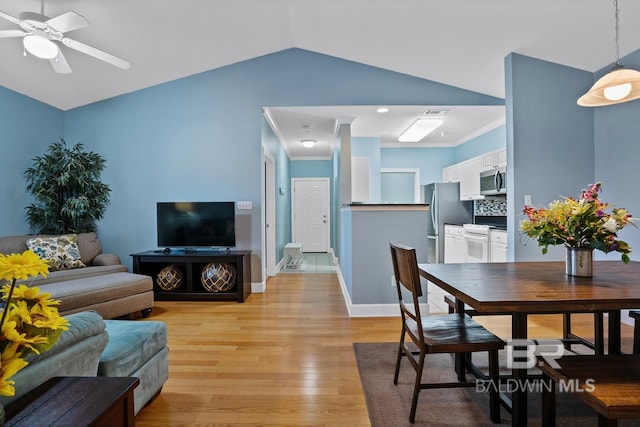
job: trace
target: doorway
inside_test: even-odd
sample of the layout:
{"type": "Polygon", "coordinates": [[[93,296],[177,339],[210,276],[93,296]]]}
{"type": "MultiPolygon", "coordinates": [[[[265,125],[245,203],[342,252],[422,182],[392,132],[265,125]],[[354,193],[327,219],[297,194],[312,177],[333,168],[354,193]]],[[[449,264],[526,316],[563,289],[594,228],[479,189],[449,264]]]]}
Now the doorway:
{"type": "Polygon", "coordinates": [[[264,156],[264,198],[264,242],[265,264],[266,276],[275,276],[276,272],[276,205],[275,162],[273,157],[265,151],[264,156]]]}
{"type": "Polygon", "coordinates": [[[329,206],[330,184],[329,178],[292,178],[292,236],[293,242],[302,244],[303,252],[328,252],[330,239],[330,211],[329,206]]]}

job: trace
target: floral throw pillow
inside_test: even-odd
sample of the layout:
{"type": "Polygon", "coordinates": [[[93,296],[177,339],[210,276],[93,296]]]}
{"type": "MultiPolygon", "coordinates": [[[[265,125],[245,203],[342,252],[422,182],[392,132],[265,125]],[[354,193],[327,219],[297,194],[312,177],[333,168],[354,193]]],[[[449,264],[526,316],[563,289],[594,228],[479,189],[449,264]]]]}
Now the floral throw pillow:
{"type": "Polygon", "coordinates": [[[77,241],[77,237],[74,233],[70,235],[48,237],[36,237],[26,241],[27,247],[43,259],[48,261],[50,271],[62,270],[79,268],[87,266],[81,260],[77,241]]]}

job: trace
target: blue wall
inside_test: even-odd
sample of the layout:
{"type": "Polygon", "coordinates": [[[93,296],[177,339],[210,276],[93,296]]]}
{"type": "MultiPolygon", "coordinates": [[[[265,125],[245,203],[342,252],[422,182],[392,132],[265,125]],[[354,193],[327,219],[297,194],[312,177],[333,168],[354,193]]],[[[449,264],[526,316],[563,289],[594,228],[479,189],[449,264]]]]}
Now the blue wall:
{"type": "Polygon", "coordinates": [[[63,111],[19,94],[0,86],[0,145],[2,152],[0,159],[0,236],[22,234],[30,232],[26,219],[26,213],[25,209],[33,200],[26,190],[26,182],[23,177],[25,170],[33,164],[32,160],[35,156],[44,154],[44,149],[63,136],[63,111]]]}
{"type": "Polygon", "coordinates": [[[468,159],[482,155],[493,150],[505,148],[506,146],[506,125],[502,125],[475,138],[455,148],[455,163],[461,162],[468,159]]]}
{"type": "MultiPolygon", "coordinates": [[[[626,208],[635,218],[640,218],[640,199],[637,185],[640,181],[640,170],[638,166],[640,157],[640,99],[626,103],[593,109],[594,116],[595,162],[595,181],[601,181],[603,185],[602,200],[620,208],[626,208]]],[[[632,227],[627,227],[618,234],[622,239],[627,241],[633,249],[630,258],[636,261],[640,261],[640,229],[632,227]]],[[[621,59],[623,66],[640,71],[640,50],[621,59]]],[[[594,77],[594,81],[610,70],[609,65],[598,72],[594,77]]],[[[609,254],[608,259],[619,259],[619,254],[609,254]]],[[[595,253],[598,260],[605,257],[600,253],[595,253]]]]}
{"type": "Polygon", "coordinates": [[[307,178],[324,177],[331,178],[332,174],[332,160],[290,160],[290,174],[291,178],[307,178]]]}
{"type": "Polygon", "coordinates": [[[536,241],[527,239],[520,234],[518,226],[523,217],[524,195],[531,195],[533,206],[545,206],[562,196],[579,195],[581,190],[594,181],[594,137],[593,110],[578,106],[575,101],[592,83],[592,73],[516,54],[510,54],[506,59],[507,136],[508,175],[507,200],[509,239],[509,254],[516,260],[537,260],[564,259],[564,250],[560,247],[552,247],[547,255],[542,255],[536,241]]]}
{"type": "Polygon", "coordinates": [[[382,148],[381,165],[382,168],[415,168],[420,169],[420,178],[421,186],[433,182],[442,182],[442,169],[447,166],[456,163],[455,158],[455,148],[382,148]]]}
{"type": "MultiPolygon", "coordinates": [[[[640,173],[635,163],[640,154],[638,145],[640,101],[595,109],[578,107],[574,101],[594,83],[594,74],[512,53],[505,59],[506,99],[502,100],[386,70],[297,49],[290,49],[64,112],[0,87],[0,106],[3,155],[0,159],[0,231],[3,235],[27,232],[23,208],[31,201],[24,189],[23,173],[34,156],[42,154],[48,145],[62,136],[70,143],[83,142],[88,149],[101,153],[108,162],[102,178],[112,189],[112,203],[98,229],[106,250],[120,255],[129,264],[129,253],[156,247],[154,202],[170,200],[247,200],[253,202],[253,210],[239,212],[238,248],[253,250],[252,281],[260,281],[261,221],[262,143],[277,161],[277,185],[288,191],[278,199],[279,243],[288,241],[290,219],[289,162],[262,118],[262,106],[331,105],[507,105],[506,136],[509,167],[509,217],[511,254],[517,260],[542,258],[536,244],[522,240],[516,231],[524,194],[531,194],[535,205],[542,206],[562,195],[578,193],[585,185],[600,179],[605,184],[603,198],[640,216],[640,206],[635,189],[640,173]]],[[[457,149],[406,150],[384,149],[381,153],[381,167],[420,167],[422,183],[441,180],[441,168],[480,150],[472,141],[457,149]]],[[[338,208],[339,152],[332,162],[334,213],[338,208]]],[[[631,228],[620,233],[635,247],[640,247],[638,230],[631,228]]],[[[640,68],[640,54],[636,52],[622,59],[631,67],[640,68]]],[[[351,231],[337,229],[331,232],[344,238],[351,231]]],[[[346,264],[348,276],[359,273],[346,264]]],[[[336,247],[350,243],[338,241],[336,247]]],[[[636,251],[630,257],[640,259],[636,251]]]]}
{"type": "MultiPolygon", "coordinates": [[[[130,253],[156,247],[154,202],[164,200],[245,200],[253,202],[253,211],[239,211],[238,248],[253,250],[252,281],[261,281],[261,170],[262,106],[383,104],[500,105],[502,100],[389,71],[297,49],[291,49],[156,86],[65,112],[65,135],[69,141],[83,140],[89,148],[102,153],[108,161],[103,180],[113,188],[112,204],[98,229],[105,246],[127,259],[130,253]]],[[[277,160],[278,171],[288,167],[277,160]]]]}
{"type": "Polygon", "coordinates": [[[276,193],[275,197],[276,210],[275,208],[276,232],[275,241],[276,247],[276,263],[283,257],[284,247],[287,243],[291,242],[292,235],[291,230],[291,207],[289,169],[290,165],[287,154],[284,149],[279,140],[265,119],[263,119],[262,128],[262,142],[264,151],[272,157],[276,165],[275,178],[276,193]]]}

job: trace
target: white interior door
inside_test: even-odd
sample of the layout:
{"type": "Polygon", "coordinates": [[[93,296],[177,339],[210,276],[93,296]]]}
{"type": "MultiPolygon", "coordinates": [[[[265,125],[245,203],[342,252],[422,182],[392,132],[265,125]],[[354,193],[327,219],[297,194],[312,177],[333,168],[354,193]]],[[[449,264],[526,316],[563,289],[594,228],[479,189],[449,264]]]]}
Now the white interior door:
{"type": "Polygon", "coordinates": [[[292,200],[292,234],[294,243],[302,243],[303,252],[328,252],[330,228],[329,215],[329,178],[292,178],[293,193],[292,200]]]}

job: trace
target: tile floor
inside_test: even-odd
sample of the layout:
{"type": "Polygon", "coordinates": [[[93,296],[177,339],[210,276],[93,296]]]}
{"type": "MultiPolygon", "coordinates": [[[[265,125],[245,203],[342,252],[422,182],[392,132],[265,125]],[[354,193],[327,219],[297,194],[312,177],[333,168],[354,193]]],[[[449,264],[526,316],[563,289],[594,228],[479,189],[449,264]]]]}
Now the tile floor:
{"type": "Polygon", "coordinates": [[[336,273],[336,267],[328,253],[309,253],[303,253],[303,257],[302,262],[298,265],[286,266],[279,272],[284,273],[336,273]]]}

